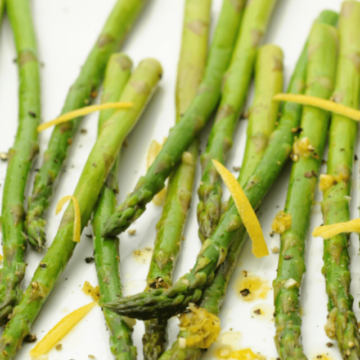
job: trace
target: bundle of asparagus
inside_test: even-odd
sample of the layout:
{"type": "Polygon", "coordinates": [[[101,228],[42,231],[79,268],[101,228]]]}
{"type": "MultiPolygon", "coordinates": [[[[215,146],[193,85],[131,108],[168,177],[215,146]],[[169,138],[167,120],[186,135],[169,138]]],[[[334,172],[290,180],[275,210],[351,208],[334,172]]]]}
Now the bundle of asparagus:
{"type": "MultiPolygon", "coordinates": [[[[72,111],[90,104],[93,99],[97,96],[97,92],[104,76],[106,65],[112,53],[116,51],[135,21],[140,11],[147,0],[117,0],[98,38],[86,60],[75,83],[71,86],[62,110],[62,114],[72,111]]],[[[66,157],[69,146],[79,124],[79,118],[72,121],[57,125],[53,131],[48,147],[44,154],[43,164],[36,176],[32,195],[29,201],[26,219],[26,227],[29,243],[35,248],[39,250],[43,248],[46,241],[45,230],[46,221],[44,217],[52,195],[54,183],[58,177],[66,157]]]]}
{"type": "MultiPolygon", "coordinates": [[[[181,162],[175,169],[170,177],[162,215],[156,227],[157,231],[153,253],[147,278],[147,289],[160,287],[166,288],[172,285],[172,274],[179,252],[182,239],[182,235],[190,203],[195,173],[197,156],[199,149],[199,142],[196,138],[184,154],[181,162]]],[[[198,87],[202,77],[206,61],[211,1],[207,0],[187,0],[185,4],[182,41],[178,69],[176,89],[176,122],[179,122],[189,105],[196,95],[198,87]],[[201,31],[196,30],[200,25],[201,31]]],[[[143,337],[143,347],[144,359],[158,359],[165,349],[165,335],[167,320],[159,319],[154,319],[145,322],[145,333],[143,337]]]]}
{"type": "Polygon", "coordinates": [[[40,121],[40,81],[36,39],[28,0],[7,0],[7,12],[13,29],[16,46],[19,78],[19,125],[13,147],[9,152],[9,160],[3,193],[2,212],[1,218],[3,237],[4,266],[0,273],[0,325],[6,323],[14,305],[20,300],[22,294],[20,284],[25,274],[26,265],[24,260],[26,247],[26,237],[24,233],[25,222],[24,215],[24,195],[28,177],[34,158],[38,152],[38,138],[37,127],[40,121]]]}
{"type": "MultiPolygon", "coordinates": [[[[74,193],[80,208],[81,218],[81,231],[89,220],[97,200],[98,196],[119,152],[122,143],[138,119],[146,104],[149,100],[162,74],[161,65],[155,59],[147,59],[142,61],[129,80],[121,96],[121,101],[128,101],[133,103],[132,109],[116,112],[102,126],[97,140],[88,158],[74,193]]],[[[41,309],[71,257],[77,243],[72,240],[75,213],[73,204],[70,204],[64,214],[59,229],[51,245],[36,271],[29,286],[24,293],[19,303],[14,309],[11,319],[8,323],[0,340],[0,360],[13,358],[25,337],[29,334],[31,328],[41,309]]]]}
{"type": "Polygon", "coordinates": [[[229,150],[232,145],[232,138],[239,115],[243,107],[252,75],[258,47],[266,31],[276,0],[257,0],[249,2],[246,8],[243,21],[231,61],[224,77],[224,81],[220,105],[215,118],[215,122],[211,131],[206,150],[201,157],[201,162],[203,170],[200,186],[198,192],[200,201],[198,205],[199,236],[203,242],[212,234],[219,221],[221,213],[221,198],[222,194],[220,178],[211,160],[216,159],[223,164],[229,150]]]}
{"type": "MultiPolygon", "coordinates": [[[[300,343],[300,331],[301,319],[299,313],[299,290],[305,268],[304,254],[306,234],[309,226],[311,209],[320,166],[326,141],[329,118],[329,113],[312,107],[304,107],[300,126],[302,130],[299,137],[294,144],[292,158],[294,162],[292,169],[284,214],[290,215],[290,223],[280,227],[281,237],[281,244],[277,279],[273,282],[275,305],[275,318],[277,330],[275,340],[281,359],[294,358],[306,359],[300,343]]],[[[307,53],[308,59],[306,86],[306,94],[328,99],[332,93],[335,76],[337,53],[337,36],[336,29],[329,25],[316,23],[313,27],[310,34],[307,53]],[[321,77],[322,82],[317,81],[321,77]]]]}

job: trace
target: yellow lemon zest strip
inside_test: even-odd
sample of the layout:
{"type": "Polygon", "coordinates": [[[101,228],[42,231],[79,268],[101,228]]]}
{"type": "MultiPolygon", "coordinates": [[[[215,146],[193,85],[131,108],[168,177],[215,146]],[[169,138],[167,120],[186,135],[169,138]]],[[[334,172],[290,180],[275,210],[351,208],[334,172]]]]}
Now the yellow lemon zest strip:
{"type": "Polygon", "coordinates": [[[45,123],[38,126],[37,131],[40,132],[52,126],[74,119],[78,117],[87,115],[93,112],[109,109],[115,108],[119,110],[123,110],[131,108],[134,104],[130,102],[114,102],[108,103],[88,106],[83,108],[72,111],[62,115],[55,119],[45,123]]]}
{"type": "Polygon", "coordinates": [[[240,184],[238,183],[236,179],[222,164],[215,160],[212,160],[214,165],[219,173],[230,192],[232,196],[240,216],[253,243],[252,251],[255,256],[259,258],[269,255],[269,253],[263,234],[260,224],[256,215],[240,184]]]}
{"type": "Polygon", "coordinates": [[[4,260],[3,259],[3,255],[0,254],[0,261],[4,260]]]}
{"type": "Polygon", "coordinates": [[[74,205],[75,215],[74,225],[73,240],[75,242],[80,242],[81,230],[81,216],[79,203],[75,197],[71,195],[67,195],[69,196],[64,196],[58,203],[55,211],[56,215],[61,211],[63,206],[67,201],[72,200],[74,205]]]}
{"type": "Polygon", "coordinates": [[[100,293],[99,286],[94,287],[87,281],[85,281],[82,290],[86,295],[90,295],[95,302],[98,302],[100,299],[100,293]]]}
{"type": "Polygon", "coordinates": [[[360,122],[360,111],[354,109],[334,102],[330,100],[325,100],[317,97],[305,95],[285,94],[281,93],[274,96],[273,99],[275,101],[285,101],[297,103],[299,104],[312,106],[338,114],[349,118],[360,122]]]}
{"type": "Polygon", "coordinates": [[[360,219],[358,218],[359,219],[354,219],[347,222],[343,222],[329,225],[322,226],[315,228],[312,234],[315,237],[321,237],[324,239],[328,239],[341,233],[355,232],[360,233],[360,219]]]}
{"type": "Polygon", "coordinates": [[[92,302],[72,312],[59,321],[44,337],[30,352],[30,356],[35,358],[43,355],[48,353],[57,343],[69,333],[72,328],[80,322],[90,311],[95,305],[96,307],[96,302],[92,302]]]}

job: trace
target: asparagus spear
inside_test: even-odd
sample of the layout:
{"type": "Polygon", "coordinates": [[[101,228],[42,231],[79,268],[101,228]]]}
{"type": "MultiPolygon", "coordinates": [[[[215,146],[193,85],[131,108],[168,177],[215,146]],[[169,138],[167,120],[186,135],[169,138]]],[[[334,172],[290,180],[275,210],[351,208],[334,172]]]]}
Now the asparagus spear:
{"type": "MultiPolygon", "coordinates": [[[[115,210],[116,200],[116,194],[118,191],[118,157],[101,191],[94,213],[92,224],[94,235],[94,256],[100,290],[100,296],[103,301],[110,301],[122,294],[121,284],[119,272],[113,270],[119,268],[119,240],[102,238],[100,234],[104,220],[115,210]]],[[[111,56],[106,70],[103,89],[102,99],[102,103],[118,101],[125,86],[131,74],[132,62],[125,54],[119,53],[111,56]]],[[[135,346],[133,346],[131,338],[132,330],[122,318],[122,317],[104,308],[103,312],[110,335],[110,345],[111,351],[117,360],[135,360],[137,352],[135,346]]],[[[103,125],[114,113],[115,109],[108,109],[101,112],[99,119],[99,132],[103,125]]]]}
{"type": "MultiPolygon", "coordinates": [[[[344,359],[360,359],[360,340],[357,321],[352,309],[353,299],[350,293],[350,280],[348,244],[349,235],[344,233],[324,241],[324,262],[323,273],[326,278],[326,289],[328,296],[329,323],[326,327],[327,335],[333,339],[337,339],[339,348],[344,359]]],[[[348,195],[349,197],[351,189],[351,177],[357,130],[357,123],[345,117],[333,114],[329,134],[329,149],[327,174],[338,179],[329,189],[325,189],[323,195],[322,209],[324,220],[326,225],[350,220],[348,195]]],[[[356,60],[359,56],[360,50],[360,40],[358,36],[354,36],[354,32],[360,19],[360,3],[353,1],[345,1],[342,5],[339,26],[340,49],[338,69],[333,97],[335,102],[358,109],[360,93],[360,76],[356,60]]]]}
{"type": "Polygon", "coordinates": [[[225,78],[221,101],[209,139],[207,147],[201,158],[203,173],[198,191],[200,201],[197,209],[199,225],[199,235],[201,240],[204,241],[212,234],[218,223],[221,215],[221,203],[222,191],[221,186],[222,182],[211,160],[215,159],[222,163],[224,163],[227,154],[232,145],[232,139],[235,127],[241,110],[242,110],[252,76],[258,48],[260,42],[265,32],[271,16],[276,0],[255,0],[250,2],[246,8],[244,18],[237,41],[230,65],[226,73],[225,78]]]}
{"type": "Polygon", "coordinates": [[[180,120],[172,129],[160,152],[146,174],[140,178],[134,190],[117,209],[115,213],[108,219],[105,225],[103,236],[114,236],[123,231],[145,211],[146,204],[163,188],[165,181],[181,158],[183,153],[195,139],[197,134],[207,121],[218,103],[223,75],[228,67],[235,42],[241,18],[243,0],[223,0],[223,6],[210,50],[204,75],[197,94],[180,120]]]}
{"type": "MultiPolygon", "coordinates": [[[[183,160],[175,169],[170,177],[167,194],[162,215],[157,225],[157,236],[155,241],[154,250],[147,279],[147,289],[153,287],[168,287],[172,285],[172,272],[179,252],[183,230],[185,223],[188,209],[190,204],[198,151],[198,140],[195,140],[183,156],[183,160]]],[[[187,0],[185,4],[182,41],[178,69],[176,91],[176,122],[180,121],[181,116],[186,110],[195,96],[204,70],[206,59],[210,16],[211,0],[187,0]]],[[[167,323],[166,319],[154,319],[145,322],[145,333],[143,337],[143,347],[144,359],[158,359],[165,349],[165,335],[167,323]]]]}
{"type": "Polygon", "coordinates": [[[19,125],[13,147],[9,150],[9,158],[3,194],[2,211],[2,222],[4,263],[0,273],[0,325],[5,324],[13,307],[17,304],[22,294],[20,284],[24,276],[26,267],[24,261],[26,245],[26,238],[24,234],[24,194],[30,169],[34,158],[38,152],[38,138],[37,129],[40,119],[40,80],[36,38],[32,20],[30,7],[28,0],[7,0],[7,11],[13,29],[16,46],[19,77],[19,125]]]}
{"type": "MultiPolygon", "coordinates": [[[[267,140],[262,147],[249,146],[253,141],[253,136],[262,132],[265,137],[274,125],[277,118],[277,107],[272,101],[273,95],[282,91],[282,65],[282,53],[281,49],[273,45],[268,45],[260,48],[256,63],[255,78],[256,85],[255,90],[255,97],[249,122],[247,141],[247,150],[242,164],[247,164],[241,173],[239,179],[239,183],[246,183],[251,174],[247,171],[247,167],[253,167],[253,163],[248,160],[253,159],[255,163],[255,168],[262,158],[258,154],[264,152],[267,145],[267,140]]],[[[242,232],[234,241],[224,262],[217,271],[213,282],[205,290],[199,305],[210,313],[218,316],[222,304],[225,296],[227,286],[240,253],[246,236],[245,227],[242,232]]],[[[180,359],[195,360],[199,358],[202,351],[198,348],[181,348],[177,340],[172,346],[159,360],[180,359]]],[[[186,338],[190,335],[185,331],[181,331],[178,338],[186,338]]]]}
{"type": "MultiPolygon", "coordinates": [[[[243,225],[234,204],[223,215],[213,235],[204,243],[194,267],[191,272],[185,275],[175,284],[167,290],[159,289],[131,296],[111,303],[103,304],[107,308],[119,313],[144,320],[157,317],[169,317],[182,310],[191,302],[196,303],[201,297],[204,286],[212,281],[216,268],[222,263],[226,256],[227,250],[233,241],[241,233],[243,225]]],[[[245,187],[245,192],[254,209],[258,208],[264,196],[279,174],[290,153],[294,138],[292,130],[299,125],[302,106],[294,103],[286,103],[282,109],[282,114],[278,126],[271,136],[271,140],[258,166],[245,187]]],[[[288,92],[295,94],[303,93],[304,85],[303,75],[306,70],[306,60],[302,54],[302,59],[298,62],[297,68],[290,84],[288,92]]],[[[337,14],[327,11],[325,16],[331,21],[336,21],[337,14]]]]}
{"type": "MultiPolygon", "coordinates": [[[[299,290],[305,269],[304,251],[305,247],[305,241],[310,221],[310,214],[319,171],[326,141],[329,118],[329,112],[305,106],[302,114],[300,138],[296,140],[298,144],[308,139],[308,148],[298,153],[294,151],[294,158],[298,159],[293,164],[284,212],[291,215],[291,227],[282,234],[277,278],[273,282],[274,291],[276,332],[275,341],[281,359],[295,358],[306,359],[300,342],[301,320],[299,312],[299,290]]],[[[334,27],[323,24],[314,24],[310,34],[309,43],[306,94],[328,99],[332,94],[335,77],[337,54],[337,33],[334,27]]]]}
{"type": "MultiPolygon", "coordinates": [[[[132,108],[126,111],[118,111],[108,120],[103,125],[97,140],[88,158],[74,193],[79,204],[81,215],[81,230],[86,225],[95,206],[98,196],[120,150],[123,141],[136,122],[149,99],[162,74],[161,65],[153,58],[142,61],[131,77],[121,96],[121,101],[128,101],[133,103],[132,108]]],[[[65,212],[58,231],[53,242],[41,262],[19,303],[15,308],[0,340],[0,360],[13,359],[24,338],[29,332],[43,305],[71,257],[76,245],[73,239],[74,215],[74,208],[72,202],[65,212]]]]}
{"type": "MultiPolygon", "coordinates": [[[[135,21],[146,0],[117,0],[97,40],[80,72],[78,77],[68,93],[62,112],[66,113],[88,105],[96,95],[100,84],[104,76],[106,65],[109,59],[110,55],[116,51],[127,33],[135,21]]],[[[53,132],[47,149],[44,154],[43,164],[36,176],[33,191],[28,203],[28,207],[26,219],[26,227],[30,244],[35,248],[39,250],[43,248],[46,241],[45,228],[46,222],[44,218],[52,193],[54,183],[59,174],[67,154],[69,146],[79,124],[78,118],[72,121],[57,125],[53,132]]]]}

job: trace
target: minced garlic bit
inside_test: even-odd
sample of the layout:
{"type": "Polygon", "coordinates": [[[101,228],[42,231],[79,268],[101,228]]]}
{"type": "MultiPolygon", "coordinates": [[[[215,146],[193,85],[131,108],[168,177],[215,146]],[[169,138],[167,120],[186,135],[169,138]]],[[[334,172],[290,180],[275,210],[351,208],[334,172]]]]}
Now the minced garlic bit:
{"type": "Polygon", "coordinates": [[[299,104],[312,106],[344,116],[357,121],[360,121],[360,111],[354,109],[337,103],[333,101],[320,98],[312,96],[304,95],[286,94],[280,93],[282,94],[276,94],[273,98],[274,101],[287,101],[297,103],[299,104]]]}
{"type": "Polygon", "coordinates": [[[320,177],[319,187],[320,191],[324,192],[328,190],[334,185],[342,181],[347,181],[349,177],[342,174],[337,175],[325,174],[321,174],[320,177]]]}
{"type": "Polygon", "coordinates": [[[81,218],[80,207],[76,197],[69,195],[68,196],[64,196],[58,203],[55,211],[56,215],[61,211],[64,204],[70,200],[72,200],[73,201],[75,214],[74,224],[73,241],[78,243],[80,242],[81,232],[81,218]]]}
{"type": "Polygon", "coordinates": [[[97,105],[93,105],[72,111],[62,115],[55,119],[45,123],[38,126],[37,130],[40,132],[52,126],[75,119],[75,118],[84,116],[89,114],[93,112],[109,109],[114,109],[123,110],[131,108],[134,104],[130,102],[114,102],[112,103],[108,103],[97,105]]]}
{"type": "Polygon", "coordinates": [[[212,160],[214,165],[222,178],[225,184],[229,190],[232,196],[240,216],[253,243],[252,251],[255,256],[259,258],[269,255],[269,253],[264,237],[260,224],[256,215],[240,184],[237,181],[230,171],[225,168],[222,164],[215,160],[212,160]]]}
{"type": "Polygon", "coordinates": [[[66,336],[72,329],[76,325],[89,313],[92,308],[96,306],[96,302],[92,302],[74,311],[66,316],[51,329],[44,337],[30,352],[30,356],[35,358],[46,354],[66,336]]]}
{"type": "Polygon", "coordinates": [[[355,232],[360,233],[360,218],[359,218],[348,221],[349,222],[344,222],[328,225],[317,227],[314,230],[312,234],[315,237],[321,237],[324,239],[328,239],[342,233],[346,233],[355,232]]]}
{"type": "Polygon", "coordinates": [[[311,145],[309,140],[307,137],[303,137],[303,138],[296,140],[293,145],[293,161],[298,161],[299,158],[309,157],[314,151],[315,150],[313,146],[311,145]],[[295,156],[297,156],[296,160],[295,156]]]}
{"type": "Polygon", "coordinates": [[[283,233],[291,227],[292,223],[292,217],[290,213],[286,213],[283,211],[279,211],[276,215],[273,221],[271,226],[272,230],[276,233],[282,234],[283,233]]]}
{"type": "MultiPolygon", "coordinates": [[[[157,156],[161,150],[163,145],[166,140],[166,138],[165,137],[162,145],[158,141],[154,140],[151,142],[147,155],[147,169],[150,169],[149,168],[155,160],[157,156]]],[[[158,206],[162,206],[164,204],[167,192],[167,188],[164,188],[157,194],[153,197],[153,203],[158,206]]]]}
{"type": "Polygon", "coordinates": [[[179,326],[181,331],[186,331],[188,334],[185,339],[186,343],[182,339],[182,346],[186,347],[199,348],[205,349],[209,348],[212,344],[217,338],[221,330],[220,323],[220,319],[214,315],[209,313],[205,309],[197,307],[195,304],[190,303],[188,311],[184,312],[179,316],[180,322],[179,326]]]}
{"type": "Polygon", "coordinates": [[[95,302],[98,302],[100,299],[100,293],[99,286],[94,287],[87,281],[85,281],[82,290],[86,295],[90,295],[95,302]]]}

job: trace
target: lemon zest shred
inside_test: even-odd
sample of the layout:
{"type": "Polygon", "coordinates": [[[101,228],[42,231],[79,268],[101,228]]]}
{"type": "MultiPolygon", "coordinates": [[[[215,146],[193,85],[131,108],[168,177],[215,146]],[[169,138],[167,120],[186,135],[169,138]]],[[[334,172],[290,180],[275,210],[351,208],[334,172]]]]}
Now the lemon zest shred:
{"type": "Polygon", "coordinates": [[[283,211],[279,211],[276,215],[273,221],[271,226],[272,230],[276,233],[282,234],[283,233],[291,227],[292,223],[292,217],[290,213],[286,213],[283,211]]]}
{"type": "Polygon", "coordinates": [[[93,112],[109,109],[113,109],[124,110],[131,108],[134,104],[130,102],[113,102],[111,103],[107,103],[96,105],[92,105],[66,113],[53,120],[47,122],[38,126],[37,129],[38,132],[44,131],[46,129],[55,125],[69,121],[79,117],[87,115],[93,112]]]}
{"type": "Polygon", "coordinates": [[[269,255],[269,253],[264,237],[260,224],[256,215],[252,207],[241,186],[234,177],[229,170],[216,160],[212,160],[214,165],[219,173],[230,192],[232,196],[240,216],[253,243],[252,250],[253,254],[258,258],[260,258],[269,255]]]}
{"type": "Polygon", "coordinates": [[[80,242],[81,230],[81,218],[80,207],[78,202],[75,196],[69,195],[68,196],[64,196],[58,203],[55,211],[56,215],[61,211],[63,206],[67,201],[72,200],[74,205],[75,215],[74,224],[73,241],[78,243],[80,242]]]}
{"type": "Polygon", "coordinates": [[[4,260],[3,259],[3,255],[0,254],[0,261],[4,260]]]}
{"type": "Polygon", "coordinates": [[[72,328],[76,325],[89,313],[91,309],[95,307],[97,304],[96,302],[92,302],[75,310],[66,316],[57,323],[44,337],[30,352],[30,356],[35,358],[43,355],[48,353],[57,343],[69,333],[72,328]]]}
{"type": "Polygon", "coordinates": [[[220,319],[206,310],[202,308],[198,307],[194,304],[190,303],[189,308],[189,312],[182,313],[179,317],[180,322],[179,325],[181,331],[187,331],[188,335],[182,341],[182,347],[201,348],[205,349],[209,348],[212,344],[217,338],[221,330],[220,323],[220,319]]]}
{"type": "Polygon", "coordinates": [[[100,291],[99,286],[94,287],[87,281],[85,281],[82,290],[86,295],[90,295],[94,301],[98,303],[98,302],[100,299],[100,291]]]}
{"type": "Polygon", "coordinates": [[[360,121],[360,111],[354,109],[337,103],[333,101],[320,98],[312,96],[306,95],[287,94],[281,93],[282,94],[277,94],[273,97],[273,101],[285,101],[297,103],[302,105],[306,105],[315,107],[341,115],[347,117],[356,121],[360,121]]]}
{"type": "Polygon", "coordinates": [[[360,233],[360,218],[358,218],[346,222],[336,223],[337,224],[326,225],[318,227],[315,228],[312,234],[315,237],[321,237],[324,239],[328,239],[339,234],[344,233],[355,232],[360,233]]]}
{"type": "MultiPolygon", "coordinates": [[[[165,137],[162,144],[160,144],[157,140],[153,140],[150,145],[147,155],[147,169],[150,169],[149,168],[155,160],[160,151],[161,151],[162,147],[166,140],[166,137],[165,137]]],[[[159,193],[154,196],[152,202],[157,206],[162,206],[164,203],[166,198],[167,192],[167,188],[163,188],[159,193]]]]}

